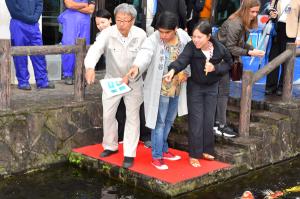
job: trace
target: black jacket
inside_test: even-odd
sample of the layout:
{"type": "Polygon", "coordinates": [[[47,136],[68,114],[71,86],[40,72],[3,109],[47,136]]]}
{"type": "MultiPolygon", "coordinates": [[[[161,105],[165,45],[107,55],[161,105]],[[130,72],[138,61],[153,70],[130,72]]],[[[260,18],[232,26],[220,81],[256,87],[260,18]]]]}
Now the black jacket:
{"type": "Polygon", "coordinates": [[[159,14],[160,14],[165,11],[168,11],[174,13],[178,16],[178,27],[184,29],[186,28],[186,18],[187,8],[185,2],[185,0],[157,0],[157,10],[152,22],[151,26],[155,28],[156,28],[156,24],[159,14]]]}
{"type": "Polygon", "coordinates": [[[212,58],[209,60],[215,67],[215,71],[209,72],[206,76],[204,69],[206,61],[206,57],[201,50],[196,48],[193,42],[191,41],[186,45],[183,51],[179,56],[176,61],[172,62],[169,66],[169,70],[174,69],[176,74],[186,68],[190,63],[191,73],[191,79],[195,82],[199,84],[203,84],[207,85],[212,84],[220,80],[223,74],[225,74],[231,69],[232,63],[232,57],[228,50],[221,43],[212,37],[210,41],[214,44],[213,45],[214,49],[212,58]]]}
{"type": "Polygon", "coordinates": [[[42,13],[43,9],[43,0],[6,0],[6,4],[12,18],[15,19],[19,20],[25,23],[32,24],[37,23],[42,13]]]}

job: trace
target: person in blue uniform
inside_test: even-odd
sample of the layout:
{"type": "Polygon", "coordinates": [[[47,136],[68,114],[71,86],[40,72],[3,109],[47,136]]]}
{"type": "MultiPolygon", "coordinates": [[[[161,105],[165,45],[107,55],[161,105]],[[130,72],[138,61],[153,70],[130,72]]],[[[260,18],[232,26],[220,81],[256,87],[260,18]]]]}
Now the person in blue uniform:
{"type": "MultiPolygon", "coordinates": [[[[38,21],[42,13],[43,7],[43,0],[33,0],[29,1],[17,0],[6,0],[6,4],[11,16],[10,27],[11,40],[12,46],[39,46],[43,45],[42,36],[39,27],[38,21]]],[[[36,83],[37,88],[53,88],[55,87],[53,83],[48,81],[46,63],[45,56],[41,55],[30,56],[33,66],[36,83]]],[[[16,75],[18,82],[18,88],[24,90],[32,90],[29,81],[30,75],[28,71],[28,61],[27,56],[14,56],[13,58],[16,71],[16,75]]]]}
{"type": "MultiPolygon", "coordinates": [[[[62,41],[62,45],[75,45],[76,39],[79,38],[86,38],[86,44],[90,44],[90,14],[94,13],[95,5],[95,0],[64,0],[64,4],[66,8],[58,17],[58,21],[62,26],[62,35],[63,33],[62,41]]],[[[75,54],[62,54],[62,68],[63,76],[65,80],[65,84],[69,85],[73,85],[73,74],[75,66],[75,54]]]]}

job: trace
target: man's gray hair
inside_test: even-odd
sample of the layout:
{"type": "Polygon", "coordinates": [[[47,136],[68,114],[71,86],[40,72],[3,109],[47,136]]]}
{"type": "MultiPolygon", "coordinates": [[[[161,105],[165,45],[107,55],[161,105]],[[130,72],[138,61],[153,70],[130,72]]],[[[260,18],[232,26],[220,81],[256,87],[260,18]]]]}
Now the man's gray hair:
{"type": "Polygon", "coordinates": [[[130,15],[134,18],[136,18],[137,14],[137,12],[133,5],[127,4],[128,3],[123,3],[119,5],[114,9],[114,15],[116,16],[117,13],[125,13],[130,15]]]}

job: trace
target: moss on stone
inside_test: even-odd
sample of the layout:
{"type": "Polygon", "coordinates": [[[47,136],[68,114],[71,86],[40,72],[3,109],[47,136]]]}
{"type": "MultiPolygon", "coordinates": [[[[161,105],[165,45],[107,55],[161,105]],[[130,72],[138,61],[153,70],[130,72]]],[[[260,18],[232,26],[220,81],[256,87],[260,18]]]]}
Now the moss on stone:
{"type": "Polygon", "coordinates": [[[70,153],[68,157],[68,160],[71,164],[76,165],[81,167],[83,163],[84,158],[83,157],[82,155],[75,153],[70,153]]]}

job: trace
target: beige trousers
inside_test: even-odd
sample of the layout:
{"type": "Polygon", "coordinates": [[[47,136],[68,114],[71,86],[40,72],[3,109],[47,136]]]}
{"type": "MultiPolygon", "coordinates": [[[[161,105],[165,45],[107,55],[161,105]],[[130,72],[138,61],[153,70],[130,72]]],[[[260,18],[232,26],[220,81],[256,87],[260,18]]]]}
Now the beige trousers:
{"type": "Polygon", "coordinates": [[[142,86],[141,82],[136,82],[132,85],[128,85],[133,89],[131,91],[122,95],[112,96],[114,97],[109,97],[102,91],[103,116],[103,133],[104,133],[102,145],[103,145],[104,149],[113,150],[113,151],[118,150],[118,124],[116,118],[116,114],[118,106],[122,97],[123,97],[126,109],[126,120],[125,124],[123,144],[124,156],[131,157],[136,157],[136,149],[139,141],[140,131],[140,119],[139,115],[140,105],[142,104],[143,98],[142,90],[142,86]]]}

